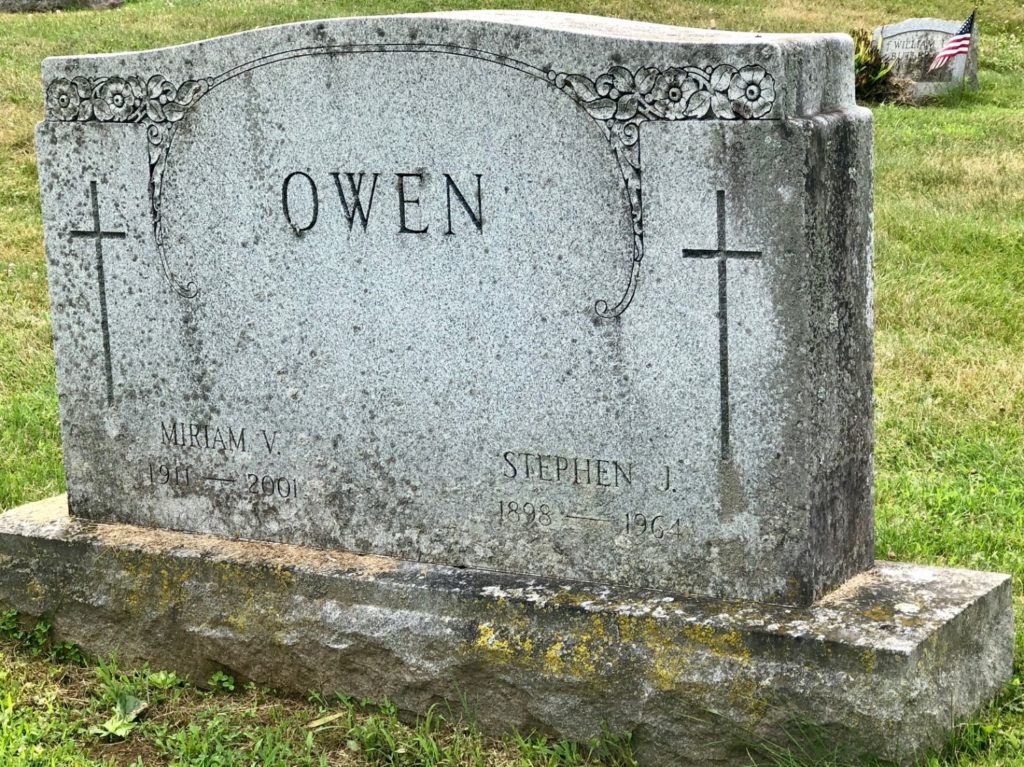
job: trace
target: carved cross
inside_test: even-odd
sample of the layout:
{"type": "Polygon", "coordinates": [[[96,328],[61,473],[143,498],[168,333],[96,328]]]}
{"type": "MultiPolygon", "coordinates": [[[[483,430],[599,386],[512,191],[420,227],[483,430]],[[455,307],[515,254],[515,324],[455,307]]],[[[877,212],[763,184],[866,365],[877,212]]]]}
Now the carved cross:
{"type": "Polygon", "coordinates": [[[113,389],[111,356],[103,254],[103,239],[124,239],[127,234],[123,231],[114,231],[104,230],[101,226],[98,202],[97,183],[94,179],[90,184],[90,191],[93,225],[92,229],[72,229],[69,234],[71,238],[89,237],[94,239],[99,287],[101,330],[103,344],[107,403],[108,407],[113,405],[113,389]]]}
{"type": "Polygon", "coordinates": [[[718,292],[719,306],[718,310],[719,334],[720,395],[721,431],[720,436],[722,461],[731,458],[730,447],[730,415],[728,349],[727,280],[727,262],[729,258],[750,259],[761,257],[762,253],[757,251],[727,250],[726,242],[725,190],[717,190],[717,248],[713,250],[700,250],[684,249],[683,256],[690,258],[716,259],[718,263],[718,292]]]}

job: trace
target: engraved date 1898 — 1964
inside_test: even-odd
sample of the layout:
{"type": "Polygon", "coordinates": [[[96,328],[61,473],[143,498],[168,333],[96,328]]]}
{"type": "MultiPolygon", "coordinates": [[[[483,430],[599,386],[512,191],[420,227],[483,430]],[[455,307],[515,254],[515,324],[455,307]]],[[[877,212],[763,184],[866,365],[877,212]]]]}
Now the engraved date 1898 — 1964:
{"type": "Polygon", "coordinates": [[[563,524],[588,526],[601,525],[608,529],[615,529],[633,539],[649,541],[664,541],[682,537],[685,533],[680,519],[667,518],[663,515],[649,515],[637,512],[630,512],[612,517],[600,517],[581,512],[562,512],[550,504],[541,502],[499,500],[498,526],[515,529],[552,529],[554,518],[559,517],[563,524]]]}

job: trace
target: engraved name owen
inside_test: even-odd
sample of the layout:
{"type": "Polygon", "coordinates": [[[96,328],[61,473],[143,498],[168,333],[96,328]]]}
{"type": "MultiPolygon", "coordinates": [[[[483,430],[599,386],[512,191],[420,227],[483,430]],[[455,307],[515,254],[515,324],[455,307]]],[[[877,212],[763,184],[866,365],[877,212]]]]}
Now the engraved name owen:
{"type": "Polygon", "coordinates": [[[453,235],[466,231],[483,232],[485,222],[483,208],[482,173],[463,174],[458,182],[452,174],[444,173],[438,175],[421,170],[396,173],[332,171],[316,176],[301,170],[293,171],[284,177],[281,187],[281,205],[284,217],[294,233],[299,236],[312,229],[324,216],[341,214],[350,231],[367,231],[374,213],[385,206],[384,216],[389,216],[400,234],[424,234],[441,227],[444,235],[453,235]],[[426,221],[424,215],[425,201],[428,195],[443,195],[445,218],[439,222],[426,221]]]}

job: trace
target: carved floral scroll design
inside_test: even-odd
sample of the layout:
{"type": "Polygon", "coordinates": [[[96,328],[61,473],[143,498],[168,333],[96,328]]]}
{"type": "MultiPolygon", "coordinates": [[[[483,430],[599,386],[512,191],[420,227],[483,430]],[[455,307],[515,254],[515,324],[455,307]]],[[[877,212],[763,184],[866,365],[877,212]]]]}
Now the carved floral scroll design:
{"type": "Polygon", "coordinates": [[[46,91],[46,106],[49,114],[60,120],[115,122],[174,122],[182,119],[186,112],[210,88],[207,80],[189,80],[177,86],[161,75],[153,75],[144,83],[140,77],[106,77],[93,80],[84,77],[60,78],[51,82],[46,91]]]}
{"type": "Polygon", "coordinates": [[[103,77],[92,80],[82,77],[54,79],[46,90],[46,107],[49,114],[63,121],[91,121],[121,123],[146,123],[149,146],[149,194],[154,234],[164,276],[178,294],[186,298],[196,298],[200,290],[194,280],[180,281],[171,268],[166,255],[160,207],[161,187],[167,154],[173,134],[173,125],[185,117],[188,111],[211,88],[211,80],[189,80],[177,85],[161,75],[153,75],[145,81],[138,77],[103,77]]]}
{"type": "Polygon", "coordinates": [[[594,309],[597,316],[608,319],[620,316],[631,303],[637,287],[644,253],[643,236],[643,217],[640,160],[640,124],[649,121],[670,121],[692,119],[761,119],[770,113],[776,97],[774,77],[759,65],[749,65],[738,68],[727,64],[702,68],[693,66],[673,67],[662,70],[652,67],[639,68],[634,72],[618,65],[593,80],[583,75],[548,71],[548,78],[556,87],[569,94],[603,129],[620,166],[630,203],[634,244],[630,276],[624,294],[613,307],[602,299],[595,302],[594,309]]]}
{"type": "Polygon", "coordinates": [[[620,168],[630,209],[633,238],[631,268],[628,283],[620,300],[612,306],[603,299],[594,302],[596,316],[607,319],[619,317],[631,303],[637,289],[644,252],[639,130],[644,122],[711,119],[738,120],[764,119],[771,113],[776,97],[775,78],[758,64],[737,67],[726,63],[715,66],[643,67],[633,71],[618,65],[592,79],[586,75],[544,69],[491,52],[444,44],[408,43],[357,46],[327,46],[274,53],[240,65],[216,77],[187,80],[178,85],[158,74],[144,80],[140,77],[60,78],[51,82],[46,91],[47,116],[62,121],[91,121],[146,124],[149,147],[149,193],[154,233],[164,275],[175,291],[184,298],[197,298],[200,289],[194,280],[181,281],[170,267],[165,250],[161,211],[161,193],[167,158],[176,126],[210,90],[248,71],[282,61],[309,56],[385,52],[434,53],[468,56],[514,69],[546,82],[573,99],[602,129],[620,168]]]}

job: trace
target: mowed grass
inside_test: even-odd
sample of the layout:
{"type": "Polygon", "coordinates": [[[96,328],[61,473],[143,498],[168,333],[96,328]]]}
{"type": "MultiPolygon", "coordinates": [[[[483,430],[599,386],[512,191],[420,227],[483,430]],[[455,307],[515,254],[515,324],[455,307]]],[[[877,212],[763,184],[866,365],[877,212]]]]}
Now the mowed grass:
{"type": "MultiPolygon", "coordinates": [[[[875,109],[875,233],[877,553],[879,557],[1013,573],[1018,623],[1024,615],[1024,122],[1020,83],[1024,75],[1024,5],[1007,1],[979,5],[981,86],[979,94],[953,95],[926,107],[883,106],[875,109]]],[[[43,111],[38,67],[44,56],[158,47],[270,24],[318,17],[490,7],[536,8],[601,14],[683,25],[766,31],[845,31],[922,15],[961,20],[971,8],[948,0],[896,4],[879,0],[694,2],[669,0],[640,4],[616,0],[596,2],[490,3],[253,1],[224,3],[145,0],[112,12],[0,16],[0,510],[61,491],[63,482],[38,195],[32,133],[43,111]]],[[[950,748],[932,763],[952,765],[1024,765],[1024,704],[1013,689],[998,704],[955,732],[950,748]]],[[[21,695],[17,656],[0,649],[0,733],[8,733],[11,695],[21,695]]],[[[18,737],[0,734],[0,764],[74,764],[79,762],[16,755],[18,737]]],[[[41,728],[67,716],[18,698],[14,709],[41,728]]],[[[71,730],[50,742],[73,736],[84,759],[103,755],[86,731],[71,730]]],[[[1016,673],[1024,666],[1024,632],[1017,632],[1016,673]]],[[[506,758],[500,749],[483,752],[487,764],[506,758]]],[[[201,760],[173,762],[161,756],[155,764],[218,764],[201,760]]],[[[361,764],[363,756],[343,749],[347,763],[361,764]]],[[[292,734],[297,744],[305,735],[299,727],[292,734]]]]}
{"type": "Polygon", "coordinates": [[[46,624],[20,634],[9,629],[10,614],[0,613],[0,763],[5,767],[141,767],[148,764],[183,767],[556,767],[635,767],[626,742],[608,736],[586,745],[512,733],[502,738],[485,738],[462,711],[436,707],[412,724],[402,723],[394,706],[311,692],[306,699],[280,697],[251,683],[243,686],[221,671],[210,678],[205,692],[170,673],[142,668],[122,669],[114,659],[84,665],[71,647],[52,644],[46,624]]]}

